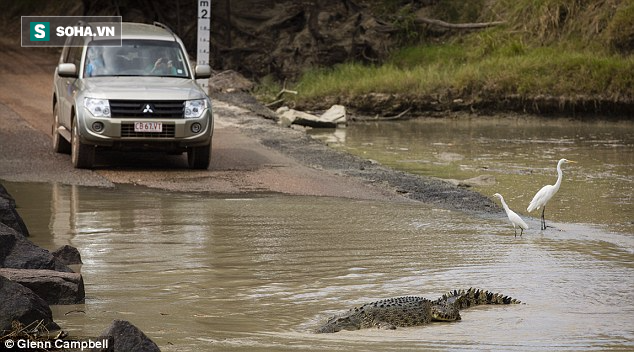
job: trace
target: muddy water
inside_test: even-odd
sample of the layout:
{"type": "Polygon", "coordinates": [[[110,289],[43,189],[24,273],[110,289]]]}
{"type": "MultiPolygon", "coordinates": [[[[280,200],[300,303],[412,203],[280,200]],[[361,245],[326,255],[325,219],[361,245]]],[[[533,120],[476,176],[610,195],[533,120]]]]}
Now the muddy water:
{"type": "Polygon", "coordinates": [[[546,220],[592,224],[604,226],[613,231],[634,233],[634,122],[586,122],[563,120],[544,120],[509,118],[468,119],[423,119],[401,122],[356,124],[338,131],[314,131],[313,135],[326,141],[333,146],[395,168],[418,174],[448,179],[462,180],[480,176],[492,176],[496,181],[489,185],[475,186],[476,190],[491,197],[495,193],[501,193],[511,208],[521,215],[539,217],[538,211],[527,214],[526,209],[533,196],[543,185],[554,184],[557,178],[556,165],[560,158],[575,160],[577,164],[564,164],[564,179],[560,190],[547,207],[546,220]]]}
{"type": "Polygon", "coordinates": [[[408,202],[397,203],[273,195],[232,199],[204,194],[179,194],[134,187],[103,189],[42,184],[4,183],[17,202],[36,243],[51,249],[67,243],[79,248],[85,265],[81,267],[87,294],[85,305],[54,307],[55,320],[74,335],[96,336],[114,319],[127,319],[147,333],[165,351],[391,351],[484,350],[533,351],[634,350],[634,239],[630,233],[608,232],[604,227],[562,223],[544,233],[532,232],[515,239],[508,225],[496,217],[478,217],[408,202]],[[501,307],[478,307],[463,311],[460,322],[399,329],[395,331],[367,330],[316,335],[310,332],[328,316],[358,304],[385,297],[416,295],[434,298],[448,290],[473,286],[499,291],[520,299],[526,304],[501,307]]]}

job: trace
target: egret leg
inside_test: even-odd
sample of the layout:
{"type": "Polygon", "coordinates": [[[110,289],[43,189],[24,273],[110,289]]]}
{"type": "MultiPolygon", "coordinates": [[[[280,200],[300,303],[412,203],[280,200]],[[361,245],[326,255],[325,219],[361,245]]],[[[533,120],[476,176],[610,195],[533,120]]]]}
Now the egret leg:
{"type": "Polygon", "coordinates": [[[546,228],[545,217],[544,212],[545,214],[545,205],[542,209],[541,220],[541,230],[545,230],[546,228]]]}
{"type": "Polygon", "coordinates": [[[520,227],[521,231],[520,236],[521,238],[523,234],[523,228],[520,227]]]}
{"type": "Polygon", "coordinates": [[[514,225],[514,236],[517,237],[516,228],[514,225]]]}

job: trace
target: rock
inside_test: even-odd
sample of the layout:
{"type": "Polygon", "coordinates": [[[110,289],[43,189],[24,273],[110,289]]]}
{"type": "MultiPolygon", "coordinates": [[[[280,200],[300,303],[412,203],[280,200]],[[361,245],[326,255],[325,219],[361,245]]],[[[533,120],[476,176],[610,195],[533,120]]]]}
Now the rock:
{"type": "Polygon", "coordinates": [[[107,349],[93,349],[92,352],[126,352],[130,351],[141,352],[149,352],[160,351],[157,345],[140,330],[129,322],[122,320],[114,320],[110,326],[101,335],[97,340],[105,339],[109,339],[111,343],[107,349]]]}
{"type": "Polygon", "coordinates": [[[3,224],[0,224],[0,267],[6,268],[25,269],[46,269],[64,272],[74,272],[70,268],[57,259],[48,251],[35,245],[15,230],[3,224]]]}
{"type": "Polygon", "coordinates": [[[346,116],[345,107],[338,105],[334,105],[322,115],[318,116],[286,107],[282,107],[277,110],[280,124],[287,127],[293,124],[316,128],[335,128],[340,124],[345,124],[346,120],[346,116]]]}
{"type": "Polygon", "coordinates": [[[282,106],[276,110],[276,113],[278,117],[278,124],[279,124],[285,127],[290,127],[293,123],[295,119],[294,113],[290,111],[292,110],[286,106],[282,106]]]}
{"type": "Polygon", "coordinates": [[[29,289],[2,276],[0,276],[0,306],[0,335],[4,337],[3,331],[7,331],[11,329],[12,321],[15,320],[25,325],[29,325],[35,321],[42,321],[48,330],[58,330],[59,326],[53,321],[51,309],[45,301],[29,289]]]}
{"type": "Polygon", "coordinates": [[[50,270],[32,269],[16,269],[0,268],[0,275],[31,290],[50,305],[73,304],[83,303],[85,298],[84,284],[82,276],[77,273],[69,273],[50,270]]]}
{"type": "Polygon", "coordinates": [[[320,120],[334,123],[338,125],[346,123],[346,108],[342,105],[333,105],[330,109],[325,112],[320,116],[320,120]]]}
{"type": "Polygon", "coordinates": [[[287,106],[281,106],[283,107],[279,107],[276,111],[275,110],[276,114],[281,115],[286,112],[290,110],[291,109],[287,106]]]}
{"type": "MultiPolygon", "coordinates": [[[[12,234],[4,234],[1,231],[0,233],[0,267],[4,267],[4,260],[9,254],[15,245],[16,240],[17,242],[17,237],[12,234]]],[[[2,230],[2,224],[0,224],[0,231],[2,230]]],[[[9,229],[5,224],[4,227],[9,229]]],[[[16,233],[15,230],[11,229],[16,233]]]]}
{"type": "Polygon", "coordinates": [[[69,245],[63,245],[51,253],[58,260],[66,265],[83,264],[82,262],[80,253],[77,248],[69,245]]]}
{"type": "Polygon", "coordinates": [[[316,121],[319,119],[317,116],[304,112],[293,109],[286,109],[280,116],[280,124],[287,127],[293,124],[303,125],[305,126],[310,125],[310,121],[316,121]]]}
{"type": "Polygon", "coordinates": [[[0,186],[0,199],[6,199],[10,201],[10,205],[13,207],[15,207],[15,201],[10,195],[6,189],[1,183],[0,186]]]}
{"type": "Polygon", "coordinates": [[[0,222],[12,228],[25,236],[29,236],[28,230],[23,220],[19,214],[16,210],[16,205],[15,200],[11,197],[2,184],[0,184],[0,222]]]}

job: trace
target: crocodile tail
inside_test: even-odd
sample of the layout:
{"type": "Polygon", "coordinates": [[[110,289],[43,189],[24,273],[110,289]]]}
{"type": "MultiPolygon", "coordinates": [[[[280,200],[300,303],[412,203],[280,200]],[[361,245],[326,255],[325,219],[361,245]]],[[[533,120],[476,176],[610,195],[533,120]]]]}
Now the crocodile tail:
{"type": "Polygon", "coordinates": [[[454,301],[461,309],[479,305],[498,304],[520,304],[521,301],[502,294],[480,289],[472,288],[465,290],[457,290],[451,291],[440,298],[442,300],[454,301]]]}

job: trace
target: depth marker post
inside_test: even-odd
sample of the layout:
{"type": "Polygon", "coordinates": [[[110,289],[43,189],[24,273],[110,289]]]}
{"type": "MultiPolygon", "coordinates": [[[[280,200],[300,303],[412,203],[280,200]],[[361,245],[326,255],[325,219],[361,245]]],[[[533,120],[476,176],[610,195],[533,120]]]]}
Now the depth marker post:
{"type": "MultiPolygon", "coordinates": [[[[197,50],[196,65],[209,65],[210,41],[210,32],[211,4],[211,0],[198,0],[198,9],[197,50]]],[[[207,90],[208,88],[208,79],[197,80],[200,86],[207,90]]]]}

